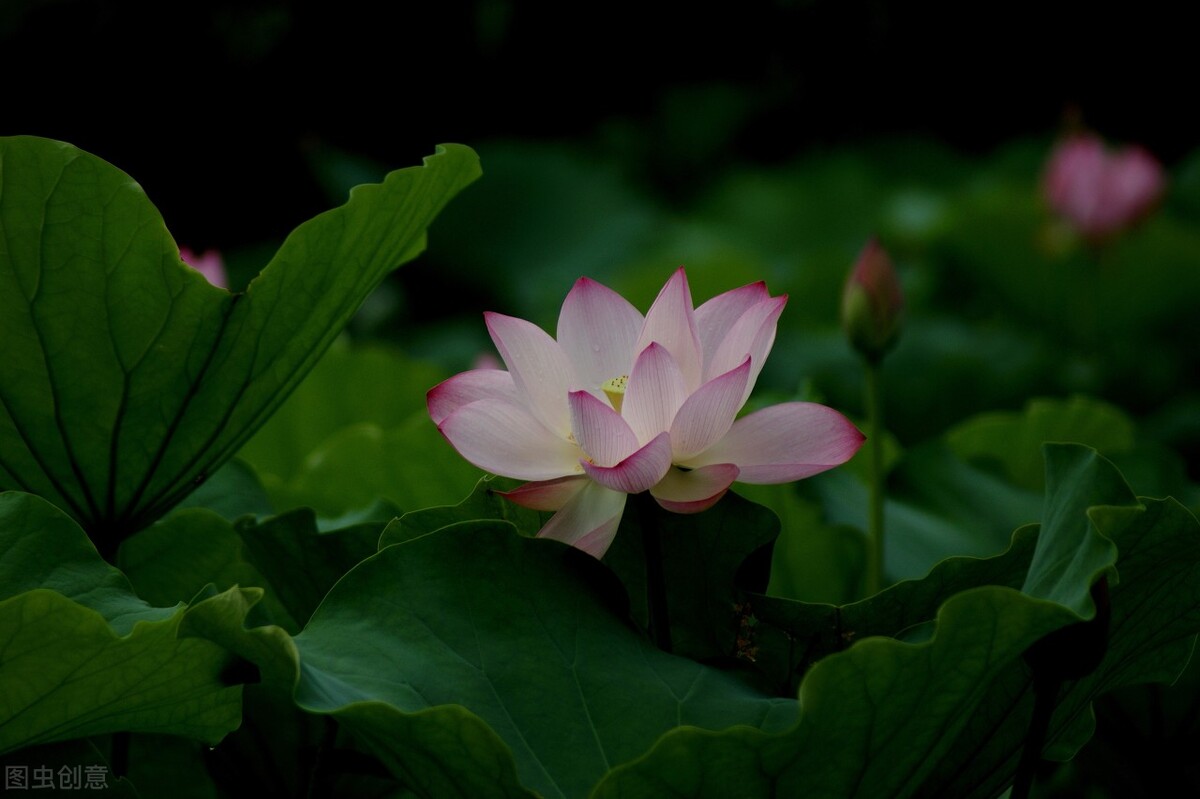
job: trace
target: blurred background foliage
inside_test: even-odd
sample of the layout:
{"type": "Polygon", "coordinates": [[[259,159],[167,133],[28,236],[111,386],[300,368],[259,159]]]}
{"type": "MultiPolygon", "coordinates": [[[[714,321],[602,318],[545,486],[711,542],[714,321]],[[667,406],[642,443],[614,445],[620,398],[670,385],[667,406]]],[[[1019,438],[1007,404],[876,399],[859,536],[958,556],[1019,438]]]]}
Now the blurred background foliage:
{"type": "Polygon", "coordinates": [[[1017,409],[1030,397],[1081,392],[1103,397],[1136,414],[1144,433],[1191,455],[1200,444],[1196,355],[1200,198],[1200,131],[1171,110],[1187,71],[1170,68],[1180,27],[1149,11],[1109,18],[1082,4],[1008,4],[1003,14],[949,4],[778,0],[704,11],[683,3],[610,3],[581,19],[554,3],[482,0],[429,4],[259,0],[180,7],[137,0],[10,0],[0,11],[0,64],[13,76],[1,117],[4,131],[64,138],[115,163],[142,182],[181,244],[224,251],[236,282],[247,282],[296,223],[344,199],[347,188],[426,155],[438,141],[461,140],[480,151],[486,174],[436,225],[423,260],[395,274],[363,309],[352,334],[399,343],[409,354],[458,370],[489,348],[478,314],[490,308],[550,324],[571,281],[587,273],[645,305],[672,267],[686,264],[697,300],[760,277],[792,297],[762,388],[790,395],[807,382],[827,401],[854,411],[858,404],[857,370],[836,330],[837,300],[845,271],[868,236],[878,233],[899,264],[909,301],[908,327],[888,367],[890,426],[903,441],[919,441],[980,410],[1017,409]],[[1143,143],[1171,169],[1168,193],[1160,212],[1131,234],[1096,253],[1052,223],[1037,186],[1048,148],[1068,115],[1114,140],[1143,143]],[[1110,58],[1112,47],[1153,42],[1157,59],[1110,58]]]}

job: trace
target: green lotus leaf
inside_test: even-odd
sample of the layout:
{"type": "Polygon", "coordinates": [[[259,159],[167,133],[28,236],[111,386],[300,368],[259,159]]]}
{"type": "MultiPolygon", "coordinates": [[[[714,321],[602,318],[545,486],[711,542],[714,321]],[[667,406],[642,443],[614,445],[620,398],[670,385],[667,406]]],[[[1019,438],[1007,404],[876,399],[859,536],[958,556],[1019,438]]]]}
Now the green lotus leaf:
{"type": "Polygon", "coordinates": [[[0,138],[0,339],[5,342],[5,362],[0,377],[0,486],[36,493],[68,511],[110,555],[118,541],[160,517],[230,458],[303,379],[365,298],[388,272],[423,249],[426,228],[445,204],[480,173],[474,152],[457,144],[442,147],[421,166],[391,172],[383,183],[356,187],[345,205],[317,216],[294,230],[259,276],[240,294],[229,294],[183,264],[160,215],[136,183],[120,170],[67,144],[29,137],[0,138]]]}
{"type": "MultiPolygon", "coordinates": [[[[1091,701],[1101,693],[1134,682],[1174,680],[1186,664],[1200,624],[1200,539],[1196,519],[1173,499],[1135,501],[1116,470],[1092,451],[1074,445],[1047,448],[1048,491],[1042,531],[1020,530],[1008,552],[996,559],[957,558],[943,563],[924,580],[901,583],[875,597],[843,608],[795,603],[790,612],[791,640],[797,647],[824,646],[829,652],[808,668],[800,687],[801,717],[797,725],[783,734],[737,728],[721,732],[680,729],[666,734],[645,758],[613,769],[593,794],[599,797],[693,797],[799,795],[818,797],[997,796],[1012,779],[1032,713],[1031,675],[1022,655],[1047,634],[1093,617],[1089,588],[1119,564],[1121,581],[1111,589],[1111,633],[1102,662],[1092,674],[1069,684],[1059,697],[1050,728],[1048,754],[1069,757],[1090,735],[1091,701]]],[[[780,612],[762,614],[783,624],[780,612]]]]}
{"type": "Polygon", "coordinates": [[[228,652],[206,640],[177,637],[185,607],[154,607],[135,596],[125,576],[104,562],[76,522],[41,498],[17,492],[0,493],[0,753],[33,745],[123,730],[169,733],[214,743],[239,725],[241,718],[240,688],[232,686],[224,673],[232,659],[228,652]]]}

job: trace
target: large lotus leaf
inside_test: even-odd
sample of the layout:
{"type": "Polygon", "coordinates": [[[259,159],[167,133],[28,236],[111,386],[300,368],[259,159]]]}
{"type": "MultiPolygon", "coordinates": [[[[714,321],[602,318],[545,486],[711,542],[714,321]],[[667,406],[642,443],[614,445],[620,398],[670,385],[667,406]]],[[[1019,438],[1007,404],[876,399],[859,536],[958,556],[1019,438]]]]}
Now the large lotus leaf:
{"type": "Polygon", "coordinates": [[[229,520],[233,520],[245,515],[266,516],[273,512],[273,505],[254,469],[236,457],[216,471],[210,478],[175,507],[175,512],[193,508],[206,508],[229,520]]]}
{"type": "Polygon", "coordinates": [[[123,575],[103,561],[76,522],[39,497],[16,492],[0,493],[0,753],[34,744],[123,730],[170,733],[215,743],[241,722],[240,688],[229,686],[222,673],[232,660],[226,651],[208,641],[176,637],[185,607],[155,608],[138,598],[123,575]]]}
{"type": "MultiPolygon", "coordinates": [[[[945,563],[923,581],[901,584],[857,606],[827,609],[836,625],[838,612],[858,614],[860,621],[848,629],[874,635],[814,663],[800,685],[801,717],[796,727],[781,734],[739,729],[716,733],[682,729],[667,734],[645,758],[614,770],[596,791],[596,796],[667,797],[802,795],[815,797],[900,796],[988,797],[1000,794],[1014,772],[1032,711],[1031,677],[1021,655],[1046,633],[1092,616],[1087,591],[1094,581],[1113,568],[1115,548],[1120,550],[1120,583],[1112,589],[1111,639],[1103,661],[1091,676],[1070,684],[1061,695],[1050,729],[1051,754],[1068,755],[1084,741],[1090,728],[1090,703],[1097,694],[1131,682],[1173,679],[1185,665],[1200,624],[1200,531],[1194,517],[1172,499],[1135,505],[1115,469],[1085,448],[1050,448],[1046,524],[1032,553],[1028,533],[996,564],[964,558],[945,563]],[[983,576],[983,570],[1002,583],[965,589],[961,575],[973,570],[969,583],[983,576]],[[910,642],[884,636],[910,633],[930,619],[928,634],[910,642]],[[1033,595],[1014,588],[1026,582],[1033,595]],[[870,629],[874,619],[886,629],[870,629]],[[1024,559],[1028,568],[1012,568],[1024,559]]],[[[821,621],[822,606],[808,606],[814,632],[821,621]]]]}
{"type": "MultiPolygon", "coordinates": [[[[769,564],[766,557],[779,529],[778,519],[770,510],[730,493],[713,507],[701,514],[683,515],[665,512],[647,495],[629,496],[616,537],[603,559],[624,585],[635,620],[644,625],[648,622],[646,560],[643,530],[648,523],[657,527],[673,652],[702,660],[736,656],[740,590],[764,590],[767,584],[769,564]]],[[[520,483],[502,478],[484,478],[469,497],[456,506],[431,508],[409,513],[383,531],[379,546],[401,542],[449,525],[481,520],[501,520],[511,523],[522,535],[535,536],[549,515],[514,506],[497,495],[498,490],[509,490],[520,483]]]]}
{"type": "Polygon", "coordinates": [[[461,522],[479,520],[502,520],[510,523],[523,535],[534,536],[552,514],[531,510],[505,500],[498,493],[512,490],[521,485],[521,481],[494,475],[487,475],[480,479],[469,496],[454,505],[435,506],[409,512],[387,526],[380,538],[379,548],[405,541],[461,522]]]}
{"type": "Polygon", "coordinates": [[[635,620],[645,623],[648,619],[646,557],[661,558],[672,651],[701,661],[738,656],[739,609],[742,590],[765,591],[768,582],[770,546],[779,533],[779,520],[772,511],[730,492],[711,508],[697,515],[682,515],[664,511],[647,495],[630,496],[616,538],[603,560],[624,584],[635,620]],[[644,531],[651,524],[657,530],[658,552],[652,555],[646,551],[644,531]]]}
{"type": "MultiPolygon", "coordinates": [[[[266,587],[266,580],[246,555],[244,546],[231,523],[208,509],[192,508],[174,512],[159,522],[133,535],[122,544],[116,562],[139,596],[148,602],[159,605],[171,605],[194,598],[210,583],[222,590],[236,585],[266,587]]],[[[289,627],[289,616],[267,612],[274,622],[289,627]]],[[[269,595],[264,604],[274,604],[269,595]]]]}
{"type": "Polygon", "coordinates": [[[367,295],[391,269],[421,251],[427,226],[449,199],[479,174],[477,159],[467,147],[445,145],[422,166],[392,172],[382,184],[357,187],[347,203],[298,227],[244,293],[234,295],[212,286],[184,264],[158,212],[133,180],[116,168],[69,145],[34,137],[0,139],[0,338],[5,344],[0,380],[0,485],[40,494],[71,513],[105,548],[159,517],[237,451],[309,371],[367,295]]]}
{"type": "Polygon", "coordinates": [[[269,679],[294,680],[297,704],[311,711],[332,714],[374,751],[409,788],[421,796],[528,796],[530,788],[547,797],[582,797],[614,765],[637,758],[663,733],[680,725],[719,730],[734,724],[779,731],[795,721],[796,701],[762,695],[727,673],[658,651],[641,633],[623,621],[624,592],[606,569],[588,556],[556,542],[518,536],[507,522],[465,522],[386,548],[351,571],[332,590],[295,643],[275,628],[239,629],[246,611],[225,594],[191,610],[187,630],[222,642],[258,663],[269,679]]]}
{"type": "Polygon", "coordinates": [[[375,552],[383,522],[363,522],[324,532],[319,530],[312,510],[299,509],[258,521],[246,517],[233,524],[208,510],[199,508],[176,512],[123,542],[118,562],[141,597],[161,605],[188,600],[212,583],[219,591],[242,585],[266,589],[263,601],[254,607],[253,621],[273,623],[297,633],[335,582],[360,561],[375,552]]]}
{"type": "MultiPolygon", "coordinates": [[[[5,794],[69,797],[86,790],[86,795],[103,799],[138,799],[142,796],[131,780],[114,774],[110,762],[96,745],[85,739],[35,746],[0,756],[0,771],[5,774],[5,794]],[[24,778],[24,784],[17,782],[18,778],[24,778]]],[[[202,793],[191,793],[185,789],[182,793],[173,794],[181,799],[210,799],[202,793]]]]}

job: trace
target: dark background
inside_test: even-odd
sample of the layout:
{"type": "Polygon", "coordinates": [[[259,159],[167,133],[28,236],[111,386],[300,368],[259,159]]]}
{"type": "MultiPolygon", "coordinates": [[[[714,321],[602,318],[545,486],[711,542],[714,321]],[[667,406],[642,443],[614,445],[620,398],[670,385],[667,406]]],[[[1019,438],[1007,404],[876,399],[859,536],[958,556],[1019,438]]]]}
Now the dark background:
{"type": "Polygon", "coordinates": [[[143,184],[180,242],[226,249],[283,236],[300,221],[332,204],[314,180],[307,155],[327,145],[373,158],[389,169],[416,163],[440,141],[478,143],[499,138],[574,139],[621,150],[666,197],[684,199],[724,162],[779,162],[816,145],[851,143],[897,133],[932,137],[969,153],[982,153],[1013,137],[1052,134],[1073,109],[1090,126],[1117,141],[1139,141],[1170,165],[1200,140],[1190,109],[1195,97],[1188,27],[1144,4],[1103,14],[1094,4],[883,3],[858,0],[756,0],[715,10],[681,2],[593,4],[480,0],[416,3],[290,0],[180,4],[142,0],[5,0],[0,6],[0,66],[4,79],[0,134],[30,133],[67,140],[120,166],[143,184]],[[701,171],[672,157],[680,142],[657,135],[665,112],[674,120],[693,118],[694,145],[712,153],[701,171]]]}

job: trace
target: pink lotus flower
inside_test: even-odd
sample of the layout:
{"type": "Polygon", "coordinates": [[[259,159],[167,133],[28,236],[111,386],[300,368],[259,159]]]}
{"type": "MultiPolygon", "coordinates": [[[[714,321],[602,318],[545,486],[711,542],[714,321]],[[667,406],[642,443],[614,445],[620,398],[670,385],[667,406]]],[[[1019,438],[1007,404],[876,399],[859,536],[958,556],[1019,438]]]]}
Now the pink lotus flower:
{"type": "Polygon", "coordinates": [[[729,291],[695,309],[682,267],[669,279],[645,317],[617,293],[585,277],[578,280],[563,303],[555,339],[528,321],[493,313],[485,314],[486,325],[509,371],[475,370],[459,374],[428,391],[428,411],[442,434],[468,461],[489,472],[531,482],[503,495],[522,506],[556,512],[538,534],[568,543],[599,558],[605,553],[617,530],[628,495],[648,491],[664,509],[681,513],[697,513],[717,503],[733,482],[778,483],[802,479],[846,462],[860,447],[864,436],[838,412],[818,404],[794,402],[766,408],[735,421],[770,351],[786,297],[771,297],[762,282],[729,291]]]}
{"type": "Polygon", "coordinates": [[[179,247],[180,259],[202,274],[211,284],[220,288],[228,288],[227,276],[224,267],[223,260],[219,252],[215,250],[207,250],[201,255],[197,255],[187,247],[179,247]]]}
{"type": "Polygon", "coordinates": [[[1059,143],[1048,160],[1043,185],[1045,197],[1052,208],[1087,238],[1099,239],[1126,228],[1147,212],[1161,195],[1166,185],[1162,167],[1148,152],[1139,147],[1128,147],[1116,152],[1110,152],[1099,137],[1091,134],[1075,134],[1059,143]]]}

